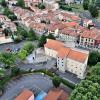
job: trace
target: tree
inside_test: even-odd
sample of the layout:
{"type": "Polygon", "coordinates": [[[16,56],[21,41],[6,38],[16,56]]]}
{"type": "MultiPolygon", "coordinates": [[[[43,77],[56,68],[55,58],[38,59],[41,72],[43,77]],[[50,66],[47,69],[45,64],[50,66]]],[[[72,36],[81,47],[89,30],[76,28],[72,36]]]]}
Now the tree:
{"type": "Polygon", "coordinates": [[[50,34],[46,37],[49,39],[51,39],[55,40],[56,38],[55,39],[54,35],[50,34]]]}
{"type": "Polygon", "coordinates": [[[90,52],[88,61],[88,65],[93,66],[97,64],[97,63],[100,59],[100,53],[97,51],[94,51],[90,52]]]}
{"type": "Polygon", "coordinates": [[[48,38],[44,35],[42,35],[39,40],[39,42],[38,46],[40,47],[44,47],[45,42],[46,44],[46,38],[48,38]]]}
{"type": "Polygon", "coordinates": [[[17,18],[13,12],[8,8],[5,8],[3,14],[4,12],[4,16],[5,15],[10,19],[13,21],[17,19],[17,18]]]}
{"type": "Polygon", "coordinates": [[[31,28],[28,34],[28,39],[31,41],[38,39],[37,38],[35,31],[32,29],[31,28]]]}
{"type": "Polygon", "coordinates": [[[94,66],[93,66],[88,74],[87,79],[90,80],[95,83],[99,83],[100,85],[100,63],[98,63],[94,66]]]}
{"type": "Polygon", "coordinates": [[[75,89],[73,91],[71,95],[69,100],[81,100],[79,99],[83,100],[99,100],[100,95],[99,91],[100,93],[100,85],[98,83],[94,83],[91,81],[87,80],[83,80],[82,82],[81,80],[81,83],[77,85],[75,89]],[[95,99],[95,98],[96,98],[97,99],[95,99]]]}
{"type": "Polygon", "coordinates": [[[24,29],[23,28],[18,26],[17,28],[17,32],[19,36],[20,34],[24,39],[27,38],[28,34],[28,32],[24,29]]]}
{"type": "Polygon", "coordinates": [[[19,36],[14,37],[14,42],[17,43],[21,42],[23,37],[21,35],[17,35],[19,36]]]}
{"type": "Polygon", "coordinates": [[[7,16],[14,14],[10,9],[6,7],[4,10],[4,14],[7,16]]]}
{"type": "Polygon", "coordinates": [[[15,64],[16,56],[14,54],[6,52],[2,52],[4,53],[0,53],[0,61],[4,66],[6,68],[10,68],[15,66],[15,64]]]}
{"type": "Polygon", "coordinates": [[[0,4],[5,7],[7,6],[6,1],[5,0],[1,0],[0,4]]]}
{"type": "Polygon", "coordinates": [[[16,67],[13,67],[11,71],[11,76],[15,76],[20,74],[21,71],[20,68],[16,67]]]}
{"type": "Polygon", "coordinates": [[[34,44],[33,46],[32,42],[27,42],[22,49],[27,51],[29,55],[30,54],[30,52],[31,54],[34,49],[34,44]]]}
{"type": "Polygon", "coordinates": [[[25,4],[24,0],[16,0],[18,1],[17,4],[19,6],[23,8],[25,8],[25,4]]]}
{"type": "Polygon", "coordinates": [[[59,77],[55,76],[52,80],[52,82],[54,86],[55,88],[56,86],[56,88],[60,86],[61,81],[60,81],[59,77]]]}
{"type": "Polygon", "coordinates": [[[9,19],[10,17],[11,21],[17,20],[17,16],[16,16],[13,14],[9,14],[8,17],[9,19]]]}
{"type": "Polygon", "coordinates": [[[5,70],[2,68],[0,68],[0,79],[5,76],[5,70]]]}
{"type": "Polygon", "coordinates": [[[100,0],[96,0],[96,6],[100,8],[100,0]]]}
{"type": "Polygon", "coordinates": [[[45,9],[45,5],[43,3],[39,3],[38,6],[38,8],[42,10],[43,9],[45,9]]]}
{"type": "Polygon", "coordinates": [[[20,50],[20,52],[18,53],[18,57],[22,60],[25,60],[28,54],[29,53],[25,50],[24,49],[20,50]]]}
{"type": "Polygon", "coordinates": [[[83,2],[83,6],[84,10],[88,10],[89,6],[90,0],[84,0],[83,2]]]}
{"type": "Polygon", "coordinates": [[[10,28],[8,27],[9,28],[5,28],[3,31],[3,32],[5,35],[6,36],[12,35],[12,32],[10,28]]]}
{"type": "Polygon", "coordinates": [[[89,10],[93,18],[94,17],[95,18],[96,16],[97,18],[99,14],[98,7],[97,9],[96,5],[93,4],[89,6],[89,10]]]}

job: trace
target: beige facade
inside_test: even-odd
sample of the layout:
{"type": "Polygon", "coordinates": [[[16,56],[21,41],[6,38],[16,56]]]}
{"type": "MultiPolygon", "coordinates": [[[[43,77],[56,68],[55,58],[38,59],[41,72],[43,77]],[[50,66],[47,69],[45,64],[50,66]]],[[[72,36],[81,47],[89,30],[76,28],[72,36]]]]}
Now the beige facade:
{"type": "Polygon", "coordinates": [[[57,51],[52,49],[46,48],[45,46],[44,50],[45,48],[45,53],[47,56],[51,56],[52,57],[57,58],[57,51]]]}
{"type": "Polygon", "coordinates": [[[77,75],[78,78],[84,79],[85,77],[85,71],[87,67],[87,65],[88,57],[84,63],[79,62],[69,58],[65,58],[63,59],[59,57],[57,57],[57,66],[59,69],[60,70],[63,72],[67,71],[66,70],[72,73],[77,75]]]}
{"type": "Polygon", "coordinates": [[[66,34],[64,34],[60,33],[59,35],[59,39],[64,41],[67,42],[71,41],[72,42],[76,42],[77,41],[77,37],[66,34]]]}

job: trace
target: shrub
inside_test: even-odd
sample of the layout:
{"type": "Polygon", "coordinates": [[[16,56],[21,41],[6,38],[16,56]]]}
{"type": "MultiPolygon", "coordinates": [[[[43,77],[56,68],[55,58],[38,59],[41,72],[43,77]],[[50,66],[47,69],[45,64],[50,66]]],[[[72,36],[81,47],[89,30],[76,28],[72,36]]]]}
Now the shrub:
{"type": "Polygon", "coordinates": [[[21,60],[25,60],[28,54],[28,52],[27,51],[22,49],[18,54],[18,56],[21,60]]]}
{"type": "Polygon", "coordinates": [[[22,41],[22,37],[21,36],[17,36],[19,37],[14,38],[14,42],[17,43],[21,42],[22,41]]]}
{"type": "Polygon", "coordinates": [[[25,50],[29,53],[28,54],[32,53],[32,52],[34,49],[34,44],[33,46],[32,42],[28,42],[24,45],[23,50],[25,50]]]}
{"type": "Polygon", "coordinates": [[[52,82],[54,86],[55,88],[56,86],[56,88],[60,86],[61,81],[59,77],[55,76],[54,78],[53,76],[52,82]]]}

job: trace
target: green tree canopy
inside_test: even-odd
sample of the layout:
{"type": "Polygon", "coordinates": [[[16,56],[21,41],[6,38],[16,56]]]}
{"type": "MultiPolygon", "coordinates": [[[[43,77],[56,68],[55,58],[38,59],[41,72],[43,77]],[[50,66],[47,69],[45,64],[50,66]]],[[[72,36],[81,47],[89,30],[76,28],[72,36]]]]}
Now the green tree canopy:
{"type": "Polygon", "coordinates": [[[2,6],[6,7],[7,5],[5,0],[1,0],[0,3],[2,6]]]}
{"type": "Polygon", "coordinates": [[[27,51],[29,55],[30,54],[30,52],[31,54],[34,49],[34,44],[33,46],[32,42],[27,42],[22,49],[27,51]]]}
{"type": "Polygon", "coordinates": [[[17,4],[19,6],[23,8],[25,8],[25,4],[24,0],[16,0],[18,1],[17,4]]]}
{"type": "Polygon", "coordinates": [[[0,61],[4,66],[5,68],[9,68],[14,67],[15,63],[16,57],[14,54],[6,52],[2,52],[4,53],[0,53],[0,61]]]}
{"type": "Polygon", "coordinates": [[[96,0],[96,7],[97,5],[100,9],[100,0],[96,0]]]}
{"type": "Polygon", "coordinates": [[[53,36],[55,35],[50,34],[46,37],[49,39],[51,39],[55,40],[57,39],[53,36]]]}
{"type": "Polygon", "coordinates": [[[83,0],[83,6],[84,10],[88,10],[89,6],[90,0],[83,0]]]}
{"type": "Polygon", "coordinates": [[[45,9],[45,7],[44,3],[39,3],[38,6],[38,8],[42,10],[43,9],[45,9]]]}
{"type": "Polygon", "coordinates": [[[60,81],[59,77],[55,76],[54,78],[53,76],[52,82],[53,84],[56,88],[60,86],[61,81],[60,81]]]}
{"type": "Polygon", "coordinates": [[[89,6],[89,10],[93,18],[94,16],[94,18],[97,17],[98,17],[99,13],[97,6],[94,4],[93,4],[89,6]]]}
{"type": "Polygon", "coordinates": [[[39,40],[39,42],[38,46],[40,47],[44,47],[45,42],[46,44],[46,38],[48,38],[44,35],[42,35],[39,40]]]}
{"type": "Polygon", "coordinates": [[[91,81],[87,80],[83,80],[82,82],[81,80],[81,83],[77,85],[75,89],[73,91],[71,95],[69,100],[99,100],[100,98],[100,85],[98,83],[94,83],[91,81]]]}
{"type": "Polygon", "coordinates": [[[20,52],[18,53],[18,57],[22,60],[25,60],[28,54],[29,53],[25,50],[24,49],[20,50],[20,52]]]}
{"type": "Polygon", "coordinates": [[[28,39],[31,41],[38,39],[37,38],[35,31],[32,29],[31,28],[28,34],[28,39]]]}
{"type": "Polygon", "coordinates": [[[94,66],[93,66],[88,74],[89,74],[87,77],[87,79],[93,81],[95,84],[96,82],[100,84],[100,63],[98,63],[94,66]]]}
{"type": "Polygon", "coordinates": [[[97,64],[98,61],[99,63],[100,59],[100,53],[97,51],[93,51],[91,52],[90,52],[88,61],[88,65],[93,66],[97,64]]]}

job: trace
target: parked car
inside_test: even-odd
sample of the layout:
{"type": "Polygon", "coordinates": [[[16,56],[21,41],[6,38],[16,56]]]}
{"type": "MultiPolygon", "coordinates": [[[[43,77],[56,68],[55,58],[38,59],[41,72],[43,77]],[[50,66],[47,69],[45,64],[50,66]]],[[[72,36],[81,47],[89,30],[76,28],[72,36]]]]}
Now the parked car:
{"type": "Polygon", "coordinates": [[[11,52],[12,52],[12,49],[8,48],[6,48],[6,51],[11,52]]]}

